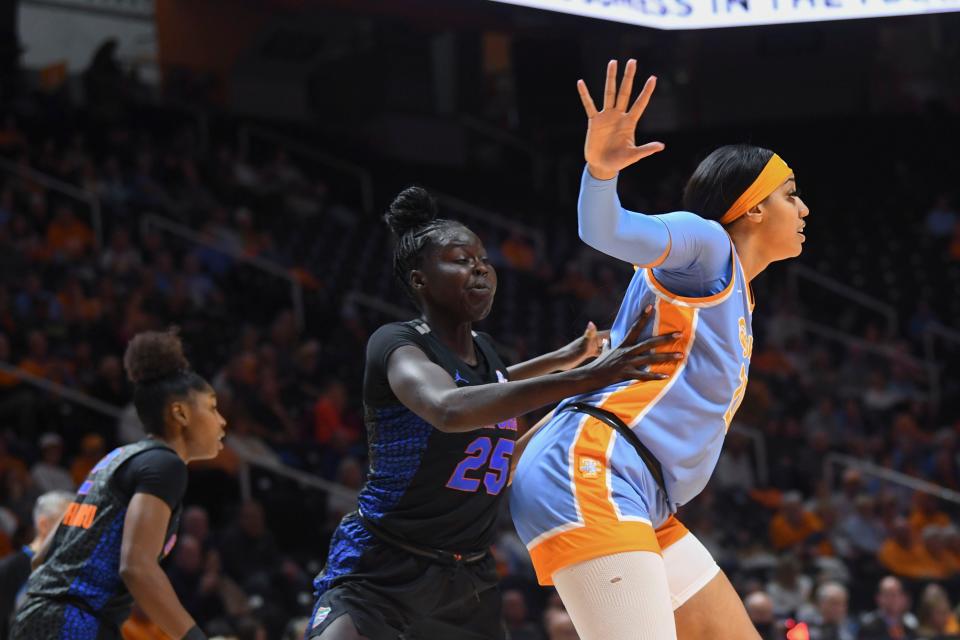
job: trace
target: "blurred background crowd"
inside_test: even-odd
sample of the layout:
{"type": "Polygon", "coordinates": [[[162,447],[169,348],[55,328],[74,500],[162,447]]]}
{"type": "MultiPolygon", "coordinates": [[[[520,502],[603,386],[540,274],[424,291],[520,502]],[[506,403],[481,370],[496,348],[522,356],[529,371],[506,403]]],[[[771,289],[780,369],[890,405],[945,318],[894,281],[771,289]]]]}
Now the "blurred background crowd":
{"type": "MultiPolygon", "coordinates": [[[[299,638],[312,602],[311,581],[322,565],[330,534],[364,480],[366,452],[360,393],[366,337],[381,324],[414,315],[392,278],[389,237],[377,214],[396,190],[414,180],[436,191],[444,215],[462,220],[480,235],[501,277],[494,309],[485,326],[510,362],[536,355],[575,338],[589,320],[608,327],[632,270],[583,246],[576,236],[575,210],[581,118],[520,117],[543,106],[518,87],[556,81],[556,74],[488,73],[480,114],[497,129],[460,168],[408,157],[314,126],[242,115],[216,102],[208,74],[173,68],[161,94],[136,75],[108,41],[71,80],[18,73],[0,108],[0,569],[0,618],[14,606],[23,551],[56,517],[44,493],[73,491],[104,452],[142,436],[120,359],[128,339],[141,330],[179,326],[194,368],[212,380],[229,427],[228,447],[214,462],[193,465],[179,544],[166,566],[178,596],[209,634],[244,639],[299,638]],[[377,184],[357,194],[354,167],[377,184]],[[539,155],[515,154],[520,140],[539,146],[539,155]],[[327,152],[356,164],[330,162],[327,152]]],[[[960,97],[948,80],[881,54],[906,35],[877,26],[875,63],[866,74],[862,113],[823,110],[804,116],[660,126],[669,151],[622,176],[620,191],[625,206],[647,212],[676,208],[685,175],[716,144],[749,139],[776,148],[793,166],[811,211],[801,267],[779,266],[756,282],[755,351],[748,390],[709,488],[679,514],[731,577],[765,640],[804,624],[811,639],[960,638],[960,332],[960,225],[955,150],[960,134],[960,97]],[[880,90],[870,78],[900,68],[880,90]]],[[[556,594],[539,586],[505,509],[494,549],[503,582],[504,622],[513,640],[556,640],[577,637],[556,594]]],[[[165,637],[136,609],[123,632],[131,640],[165,637]]],[[[550,90],[575,102],[572,82],[584,62],[550,90]]],[[[960,63],[956,42],[937,49],[937,65],[960,63]]],[[[664,112],[687,94],[667,79],[664,112]]],[[[921,27],[945,34],[959,25],[952,16],[921,27]]],[[[653,46],[627,39],[614,48],[633,55],[653,46]]],[[[370,50],[390,54],[397,42],[384,37],[370,50]]],[[[784,74],[779,91],[792,92],[790,72],[784,74]]]]}

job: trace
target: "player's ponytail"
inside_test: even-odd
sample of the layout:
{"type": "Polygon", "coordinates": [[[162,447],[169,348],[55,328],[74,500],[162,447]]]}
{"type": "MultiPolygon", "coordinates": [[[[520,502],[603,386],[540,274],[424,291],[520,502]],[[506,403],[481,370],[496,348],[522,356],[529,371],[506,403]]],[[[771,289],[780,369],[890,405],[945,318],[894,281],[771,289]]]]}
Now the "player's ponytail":
{"type": "Polygon", "coordinates": [[[771,150],[750,145],[740,144],[720,147],[709,154],[697,167],[686,184],[683,195],[683,205],[685,209],[705,218],[719,221],[744,192],[751,186],[767,165],[774,154],[771,150]]]}
{"type": "Polygon", "coordinates": [[[165,414],[167,406],[171,401],[186,399],[191,391],[202,392],[210,389],[209,383],[191,369],[190,364],[184,354],[181,340],[175,329],[164,332],[149,331],[137,334],[128,344],[124,357],[124,365],[129,379],[134,385],[134,405],[147,434],[165,436],[165,414]]]}
{"type": "Polygon", "coordinates": [[[410,272],[421,267],[423,252],[434,243],[438,243],[442,232],[454,226],[463,226],[457,222],[439,217],[436,202],[423,187],[411,186],[400,192],[393,200],[384,216],[384,220],[393,232],[396,238],[393,258],[394,272],[406,292],[416,304],[418,301],[410,282],[410,272]]]}

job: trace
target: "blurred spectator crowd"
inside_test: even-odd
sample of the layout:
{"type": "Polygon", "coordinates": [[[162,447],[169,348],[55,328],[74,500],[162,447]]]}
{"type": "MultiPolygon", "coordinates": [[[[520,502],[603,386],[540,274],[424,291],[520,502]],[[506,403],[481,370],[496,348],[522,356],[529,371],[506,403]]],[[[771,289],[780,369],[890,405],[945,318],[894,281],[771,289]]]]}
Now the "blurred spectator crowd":
{"type": "MultiPolygon", "coordinates": [[[[312,603],[310,581],[322,565],[331,530],[353,503],[244,463],[249,456],[281,463],[355,490],[364,482],[365,444],[359,394],[365,339],[379,324],[396,319],[349,296],[356,291],[397,306],[405,304],[392,281],[386,228],[305,157],[295,157],[278,145],[237,145],[236,123],[226,123],[205,139],[183,113],[157,106],[127,106],[109,113],[41,96],[27,108],[4,114],[0,134],[0,362],[22,373],[62,385],[102,403],[100,409],[43,391],[9,369],[0,369],[0,556],[12,558],[37,535],[34,507],[46,491],[73,491],[106,450],[141,437],[120,358],[127,340],[141,330],[180,326],[193,366],[213,382],[229,426],[229,446],[217,460],[193,468],[180,541],[166,569],[182,601],[212,637],[295,638],[312,603]],[[98,209],[63,185],[96,196],[98,209]]],[[[960,638],[960,514],[950,492],[938,496],[830,456],[842,454],[960,492],[960,429],[956,370],[943,363],[956,354],[956,344],[929,352],[931,330],[953,309],[935,293],[956,287],[960,239],[956,194],[937,188],[919,198],[907,160],[887,180],[888,198],[913,212],[863,233],[875,243],[860,252],[861,238],[847,238],[846,194],[827,192],[830,180],[815,180],[806,263],[885,300],[904,315],[897,328],[819,287],[787,279],[785,269],[757,283],[756,340],[750,386],[708,490],[680,514],[733,580],[765,640],[804,626],[813,639],[960,638]],[[932,292],[892,274],[907,264],[935,285],[932,292]],[[836,244],[848,241],[856,264],[836,244]]],[[[530,212],[518,229],[463,217],[483,238],[502,279],[489,326],[511,358],[529,357],[568,341],[590,320],[609,324],[631,270],[577,244],[573,225],[552,224],[543,210],[530,212]]],[[[556,593],[537,587],[527,555],[504,511],[494,550],[503,580],[504,622],[514,640],[576,638],[556,593]]],[[[624,201],[663,210],[679,191],[678,168],[651,194],[625,180],[624,201]]],[[[165,637],[137,610],[123,632],[129,640],[165,637]]],[[[804,167],[803,147],[798,146],[790,162],[804,167]]]]}

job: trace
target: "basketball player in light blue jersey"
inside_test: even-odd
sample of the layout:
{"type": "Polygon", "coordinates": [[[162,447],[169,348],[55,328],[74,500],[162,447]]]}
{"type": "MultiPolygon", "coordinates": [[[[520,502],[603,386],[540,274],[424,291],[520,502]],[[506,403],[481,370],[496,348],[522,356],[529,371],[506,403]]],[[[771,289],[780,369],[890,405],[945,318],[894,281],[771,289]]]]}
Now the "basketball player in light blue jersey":
{"type": "Polygon", "coordinates": [[[611,332],[611,344],[618,345],[641,312],[652,308],[654,320],[645,331],[679,336],[659,349],[685,354],[682,359],[649,367],[667,377],[641,385],[626,381],[564,400],[532,437],[514,475],[511,508],[518,531],[530,551],[541,584],[555,584],[582,640],[739,640],[759,638],[736,593],[705,548],[673,515],[678,507],[695,497],[709,481],[732,419],[744,396],[753,344],[751,280],[773,262],[800,255],[808,207],[800,200],[793,171],[773,151],[745,145],[720,147],[697,167],[684,192],[684,210],[653,217],[621,208],[615,188],[619,171],[664,148],[662,142],[635,145],[635,128],[655,88],[652,76],[631,106],[629,102],[637,62],[629,60],[618,92],[616,60],[609,63],[602,110],[597,110],[582,80],[577,84],[589,122],[585,148],[586,161],[579,201],[579,236],[591,246],[637,267],[611,332]]]}

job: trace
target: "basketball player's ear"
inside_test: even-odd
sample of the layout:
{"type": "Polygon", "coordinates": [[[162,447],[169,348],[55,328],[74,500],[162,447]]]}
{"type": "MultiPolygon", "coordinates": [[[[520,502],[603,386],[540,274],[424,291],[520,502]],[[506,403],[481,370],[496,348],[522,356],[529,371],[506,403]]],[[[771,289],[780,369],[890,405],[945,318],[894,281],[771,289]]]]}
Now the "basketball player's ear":
{"type": "Polygon", "coordinates": [[[764,214],[763,210],[766,200],[755,205],[750,209],[747,212],[743,217],[747,219],[750,222],[755,223],[759,223],[763,221],[764,214]]]}
{"type": "Polygon", "coordinates": [[[189,422],[189,418],[188,409],[185,402],[177,401],[171,403],[170,408],[170,413],[174,424],[181,429],[185,428],[189,422]]]}
{"type": "Polygon", "coordinates": [[[416,291],[420,291],[424,287],[426,283],[426,279],[425,275],[422,271],[418,270],[412,270],[410,274],[410,283],[412,288],[416,291]]]}

